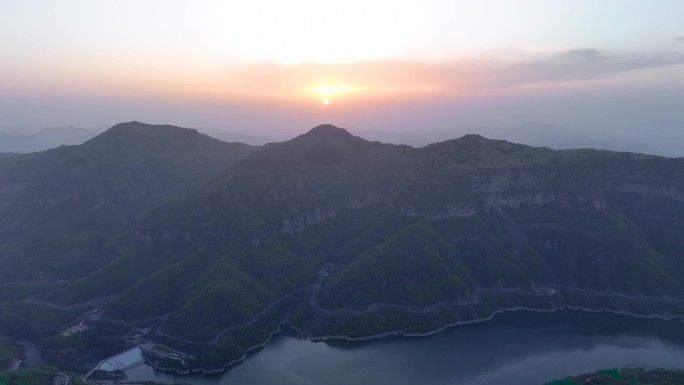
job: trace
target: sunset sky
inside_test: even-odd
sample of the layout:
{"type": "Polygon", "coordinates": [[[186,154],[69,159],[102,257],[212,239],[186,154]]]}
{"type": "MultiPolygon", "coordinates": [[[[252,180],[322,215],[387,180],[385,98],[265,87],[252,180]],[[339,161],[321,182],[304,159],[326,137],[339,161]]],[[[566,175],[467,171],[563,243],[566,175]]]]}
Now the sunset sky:
{"type": "Polygon", "coordinates": [[[684,122],[684,0],[563,0],[394,1],[314,1],[34,0],[1,0],[0,13],[0,131],[18,131],[65,125],[100,127],[131,120],[234,131],[271,137],[288,136],[325,121],[358,130],[432,130],[485,125],[512,125],[532,121],[572,127],[652,127],[657,122],[684,122]]]}

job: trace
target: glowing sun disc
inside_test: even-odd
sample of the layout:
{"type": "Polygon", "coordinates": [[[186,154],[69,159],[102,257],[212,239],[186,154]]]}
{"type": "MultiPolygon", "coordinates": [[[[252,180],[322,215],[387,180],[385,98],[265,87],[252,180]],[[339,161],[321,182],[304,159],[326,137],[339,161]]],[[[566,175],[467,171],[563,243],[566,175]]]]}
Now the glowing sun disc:
{"type": "Polygon", "coordinates": [[[322,102],[324,105],[328,105],[329,104],[329,100],[328,98],[324,98],[322,101],[322,102]]]}

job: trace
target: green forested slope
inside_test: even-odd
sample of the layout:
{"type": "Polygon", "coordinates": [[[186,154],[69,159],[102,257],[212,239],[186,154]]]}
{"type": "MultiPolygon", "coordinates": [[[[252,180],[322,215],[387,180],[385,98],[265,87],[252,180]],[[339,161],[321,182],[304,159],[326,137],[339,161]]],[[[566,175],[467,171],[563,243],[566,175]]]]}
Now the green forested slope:
{"type": "MultiPolygon", "coordinates": [[[[626,153],[589,150],[558,151],[487,139],[476,135],[419,148],[369,142],[331,125],[322,125],[290,141],[265,145],[176,200],[162,200],[115,234],[96,242],[86,236],[78,248],[82,253],[92,241],[102,260],[90,270],[71,270],[75,279],[39,297],[65,307],[107,297],[100,311],[101,322],[152,325],[153,337],[186,349],[215,349],[207,342],[220,342],[216,351],[205,352],[210,362],[228,361],[266,338],[283,322],[288,322],[304,337],[346,336],[360,338],[389,333],[425,334],[451,324],[486,319],[498,311],[517,308],[548,309],[570,307],[624,311],[644,315],[684,315],[684,160],[626,153]]],[[[18,237],[0,244],[0,255],[25,250],[18,237]]],[[[102,221],[110,212],[97,211],[102,221]]]]}

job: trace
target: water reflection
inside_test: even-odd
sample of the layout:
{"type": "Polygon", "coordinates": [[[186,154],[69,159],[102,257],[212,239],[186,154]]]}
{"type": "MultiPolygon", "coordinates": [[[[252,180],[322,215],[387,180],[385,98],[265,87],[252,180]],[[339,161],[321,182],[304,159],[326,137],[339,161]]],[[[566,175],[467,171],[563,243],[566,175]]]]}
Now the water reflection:
{"type": "Polygon", "coordinates": [[[346,385],[350,384],[407,385],[413,384],[460,385],[541,384],[550,379],[611,367],[684,367],[684,325],[679,321],[648,320],[610,314],[564,311],[553,313],[518,312],[501,315],[486,323],[460,326],[430,337],[416,338],[387,338],[370,342],[317,342],[303,341],[291,336],[281,336],[240,365],[221,375],[213,377],[193,376],[176,376],[154,372],[147,366],[136,367],[128,376],[133,380],[152,380],[174,383],[184,382],[199,385],[229,384],[234,385],[260,384],[289,385],[346,385]]]}

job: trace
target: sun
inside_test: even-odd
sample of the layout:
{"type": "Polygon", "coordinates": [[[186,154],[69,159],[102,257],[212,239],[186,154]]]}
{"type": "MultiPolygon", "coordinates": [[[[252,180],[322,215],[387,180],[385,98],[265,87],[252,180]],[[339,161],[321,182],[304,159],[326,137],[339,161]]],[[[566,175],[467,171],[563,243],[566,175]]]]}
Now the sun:
{"type": "Polygon", "coordinates": [[[336,103],[338,103],[340,96],[351,94],[364,90],[364,87],[348,85],[318,85],[302,88],[306,93],[313,94],[314,97],[322,102],[322,104],[326,106],[330,105],[333,98],[336,98],[336,103]]]}

